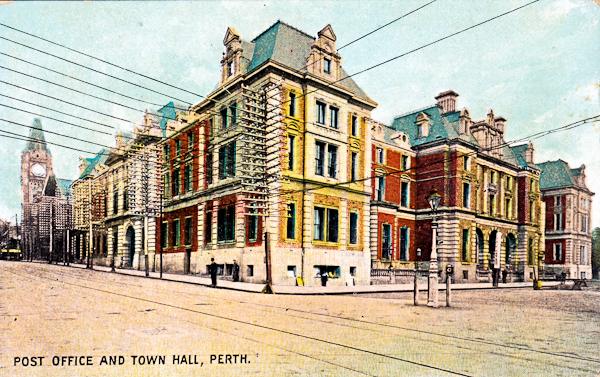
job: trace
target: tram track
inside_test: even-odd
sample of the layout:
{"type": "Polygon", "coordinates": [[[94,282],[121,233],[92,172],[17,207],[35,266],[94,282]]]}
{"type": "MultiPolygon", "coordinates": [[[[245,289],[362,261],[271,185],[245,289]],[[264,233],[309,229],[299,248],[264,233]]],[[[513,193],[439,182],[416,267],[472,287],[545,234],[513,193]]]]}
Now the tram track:
{"type": "MultiPolygon", "coordinates": [[[[593,369],[570,366],[568,360],[591,363],[600,365],[600,360],[579,356],[534,349],[524,346],[512,345],[439,333],[400,326],[380,323],[367,320],[329,314],[312,312],[299,309],[232,299],[197,293],[192,293],[176,290],[158,288],[165,294],[171,294],[175,293],[194,299],[201,298],[214,300],[214,306],[219,301],[226,301],[231,303],[245,305],[245,310],[250,306],[258,308],[266,308],[272,311],[280,311],[276,314],[302,320],[346,327],[362,331],[388,335],[390,330],[406,332],[417,334],[422,337],[411,336],[404,333],[396,333],[392,335],[404,337],[410,337],[418,341],[424,341],[440,345],[447,345],[448,341],[455,343],[454,347],[473,352],[482,352],[480,348],[465,346],[464,342],[493,347],[485,352],[495,354],[504,358],[537,363],[542,362],[522,355],[508,353],[516,351],[532,353],[561,358],[564,362],[553,360],[543,360],[544,363],[558,368],[574,370],[585,372],[598,372],[593,369]],[[302,315],[325,318],[330,320],[325,320],[306,317],[302,315]],[[337,323],[333,321],[341,321],[350,323],[337,323]],[[367,328],[363,325],[371,326],[376,328],[367,328]]],[[[353,350],[408,363],[412,361],[348,345],[329,341],[297,333],[227,317],[204,311],[128,295],[69,282],[61,281],[63,283],[97,291],[171,307],[238,323],[261,328],[332,345],[353,350]]],[[[78,280],[76,276],[54,270],[45,272],[49,275],[78,280]]],[[[78,271],[75,273],[87,281],[93,281],[99,283],[108,283],[104,279],[91,278],[89,274],[78,271]]],[[[111,278],[110,282],[122,286],[143,289],[142,285],[138,284],[118,282],[111,278]]],[[[465,375],[451,371],[442,369],[444,372],[457,375],[465,375]]],[[[38,277],[47,280],[56,281],[52,278],[39,275],[38,277]]],[[[429,365],[425,367],[437,368],[429,365]]],[[[243,338],[252,341],[256,340],[243,338]]]]}

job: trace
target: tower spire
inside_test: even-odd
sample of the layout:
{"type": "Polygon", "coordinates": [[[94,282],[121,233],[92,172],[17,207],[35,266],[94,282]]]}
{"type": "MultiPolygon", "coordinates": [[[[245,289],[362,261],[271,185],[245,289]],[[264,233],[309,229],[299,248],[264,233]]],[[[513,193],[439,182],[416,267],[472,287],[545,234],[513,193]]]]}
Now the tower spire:
{"type": "Polygon", "coordinates": [[[30,128],[29,139],[30,139],[27,143],[25,150],[26,151],[44,150],[48,155],[51,155],[50,151],[47,146],[45,139],[44,133],[42,127],[41,121],[39,118],[35,118],[32,127],[30,128]]]}

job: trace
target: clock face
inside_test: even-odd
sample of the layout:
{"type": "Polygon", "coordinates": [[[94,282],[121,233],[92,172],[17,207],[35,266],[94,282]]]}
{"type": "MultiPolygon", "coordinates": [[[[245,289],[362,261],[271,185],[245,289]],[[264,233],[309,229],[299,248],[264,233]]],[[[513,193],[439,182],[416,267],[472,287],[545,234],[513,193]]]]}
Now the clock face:
{"type": "Polygon", "coordinates": [[[39,164],[34,164],[31,169],[31,173],[36,177],[45,177],[46,175],[46,170],[43,166],[39,164]]]}

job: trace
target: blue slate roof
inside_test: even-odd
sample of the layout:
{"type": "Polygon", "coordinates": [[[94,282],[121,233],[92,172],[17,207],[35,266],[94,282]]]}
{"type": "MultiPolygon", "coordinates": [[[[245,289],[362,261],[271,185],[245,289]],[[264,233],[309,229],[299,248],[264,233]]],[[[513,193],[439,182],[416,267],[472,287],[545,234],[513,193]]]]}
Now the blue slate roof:
{"type": "MultiPolygon", "coordinates": [[[[315,38],[295,28],[280,21],[277,22],[250,42],[242,41],[243,53],[244,57],[249,60],[247,72],[250,72],[269,59],[276,61],[297,70],[305,70],[310,53],[312,44],[315,42],[315,38]]],[[[340,80],[338,84],[347,89],[366,99],[370,99],[362,89],[348,75],[342,68],[340,74],[340,80]]]]}
{"type": "Polygon", "coordinates": [[[70,180],[57,178],[58,188],[63,196],[72,196],[71,184],[74,182],[70,180]]]}
{"type": "Polygon", "coordinates": [[[85,178],[91,174],[98,165],[105,163],[110,154],[109,150],[102,148],[95,157],[91,158],[85,158],[86,167],[82,173],[79,178],[81,179],[85,178]]]}
{"type": "Polygon", "coordinates": [[[581,173],[581,169],[575,169],[571,169],[566,161],[560,160],[554,161],[549,161],[538,164],[538,165],[542,171],[540,178],[540,189],[553,188],[578,185],[575,177],[581,173]],[[574,174],[574,170],[577,172],[574,174]]]}
{"type": "Polygon", "coordinates": [[[537,169],[541,169],[537,164],[531,163],[526,162],[526,152],[529,144],[527,143],[528,144],[517,145],[519,146],[514,146],[509,148],[513,153],[515,157],[516,161],[516,163],[515,164],[522,168],[529,167],[537,169]]]}
{"type": "Polygon", "coordinates": [[[464,135],[460,135],[458,122],[460,114],[459,111],[442,115],[436,104],[432,106],[403,116],[397,117],[392,124],[392,128],[405,132],[410,138],[411,146],[415,146],[443,139],[453,139],[459,137],[471,142],[476,143],[474,138],[464,135]],[[416,125],[417,117],[420,113],[425,113],[429,118],[429,131],[428,136],[418,138],[418,130],[416,125]]]}

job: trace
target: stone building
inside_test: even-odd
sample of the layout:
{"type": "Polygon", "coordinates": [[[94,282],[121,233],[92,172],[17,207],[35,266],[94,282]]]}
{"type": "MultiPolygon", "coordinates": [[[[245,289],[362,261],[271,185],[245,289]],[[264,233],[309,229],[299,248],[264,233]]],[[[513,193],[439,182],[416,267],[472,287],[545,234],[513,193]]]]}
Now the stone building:
{"type": "Polygon", "coordinates": [[[62,259],[67,246],[68,231],[73,229],[73,219],[72,196],[70,188],[71,181],[58,178],[54,174],[52,162],[52,155],[46,143],[41,120],[36,118],[31,126],[28,141],[22,153],[21,166],[21,179],[23,199],[23,231],[22,246],[24,250],[24,257],[30,259],[62,259]]]}
{"type": "Polygon", "coordinates": [[[583,279],[591,278],[592,231],[591,226],[592,197],[594,193],[589,190],[586,183],[585,165],[574,169],[570,168],[567,162],[561,160],[544,162],[538,165],[542,171],[540,179],[540,187],[546,207],[546,237],[545,270],[546,274],[561,277],[563,272],[567,278],[583,279]]]}
{"type": "Polygon", "coordinates": [[[161,222],[160,242],[170,268],[204,274],[213,257],[222,275],[231,276],[236,260],[242,281],[318,285],[327,277],[329,285],[368,284],[370,277],[369,227],[371,186],[370,175],[371,129],[369,123],[370,112],[376,105],[343,70],[340,56],[336,50],[336,36],[330,26],[323,28],[316,38],[281,22],[277,22],[251,41],[246,41],[231,27],[224,37],[225,52],[221,61],[221,78],[218,87],[201,102],[192,106],[187,124],[168,137],[165,147],[165,181],[171,189],[165,191],[164,216],[161,222]]]}
{"type": "MultiPolygon", "coordinates": [[[[473,120],[467,109],[457,110],[456,105],[457,92],[447,91],[436,96],[437,104],[395,118],[390,128],[405,135],[415,156],[413,171],[402,179],[410,193],[405,195],[408,201],[403,212],[407,220],[402,226],[409,239],[407,262],[428,261],[430,257],[432,237],[432,214],[426,198],[434,188],[443,198],[437,214],[438,232],[438,258],[442,270],[447,264],[453,265],[455,282],[488,281],[505,269],[509,280],[528,280],[536,278],[544,248],[544,208],[539,187],[540,168],[534,163],[532,144],[514,147],[506,144],[504,137],[506,120],[490,111],[482,120],[473,120]]],[[[384,266],[394,260],[378,254],[375,265],[384,266]]],[[[387,233],[378,230],[379,245],[386,244],[387,233]]],[[[410,267],[410,263],[392,263],[393,267],[402,266],[410,267]]],[[[399,235],[393,235],[392,239],[402,241],[402,227],[399,235]]],[[[410,156],[409,148],[404,148],[406,155],[410,156]]],[[[376,155],[373,166],[378,166],[376,155]]]]}
{"type": "Polygon", "coordinates": [[[161,152],[158,143],[161,138],[161,133],[157,122],[152,114],[146,113],[144,124],[136,128],[134,134],[118,133],[116,137],[116,147],[112,149],[103,149],[93,158],[81,160],[79,177],[72,185],[75,196],[75,221],[78,232],[74,235],[72,252],[75,259],[87,262],[88,252],[93,259],[93,264],[125,268],[146,269],[146,256],[150,267],[154,269],[157,262],[155,251],[156,231],[156,218],[160,216],[161,188],[161,152]]]}

